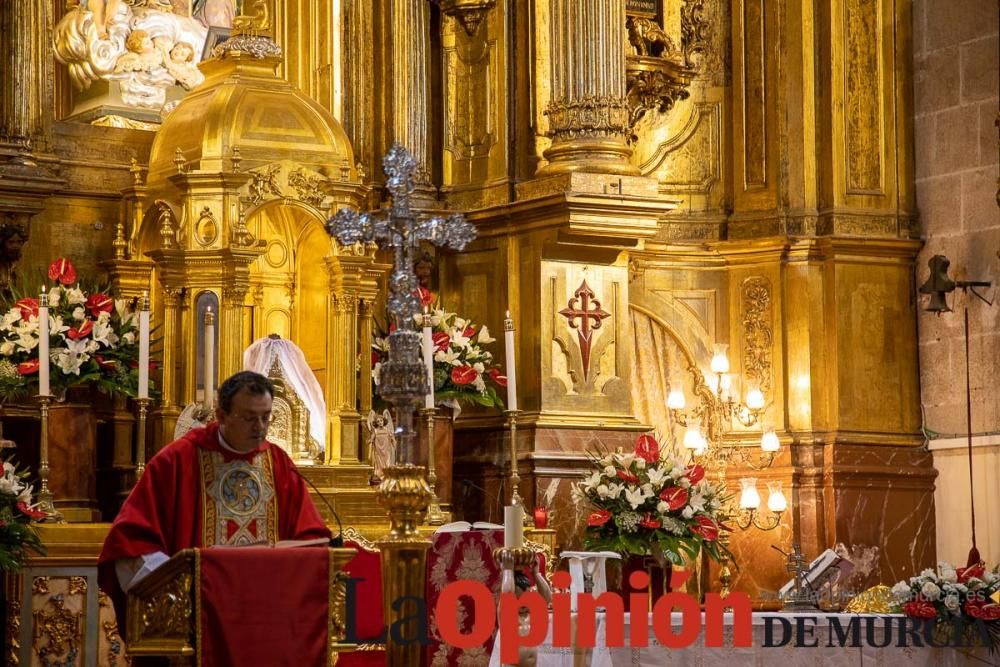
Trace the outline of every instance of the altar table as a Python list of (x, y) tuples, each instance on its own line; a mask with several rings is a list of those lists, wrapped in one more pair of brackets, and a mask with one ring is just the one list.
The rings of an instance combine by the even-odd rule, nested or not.
[[(724, 646), (717, 648), (704, 647), (704, 631), (692, 646), (682, 649), (667, 648), (656, 640), (649, 620), (649, 646), (642, 648), (618, 647), (610, 648), (605, 645), (606, 628), (604, 614), (598, 613), (596, 645), (593, 649), (552, 647), (551, 621), (545, 642), (537, 647), (537, 665), (547, 667), (659, 667), (663, 665), (686, 665), (701, 667), (734, 667), (738, 665), (779, 665), (783, 667), (851, 667), (855, 666), (916, 667), (946, 667), (962, 665), (1000, 665), (1000, 655), (990, 656), (986, 648), (967, 649), (922, 647), (895, 647), (878, 648), (866, 646), (864, 624), (860, 631), (862, 647), (826, 646), (831, 632), (830, 619), (835, 616), (844, 629), (852, 618), (864, 619), (866, 615), (805, 613), (754, 613), (752, 619), (753, 647), (737, 648), (732, 646), (732, 614), (725, 614)], [(764, 647), (766, 617), (784, 618), (792, 623), (792, 639), (786, 647)], [(812, 635), (816, 639), (817, 647), (795, 647), (795, 619), (800, 616), (814, 617), (816, 621)], [(500, 640), (498, 636), (491, 654), (490, 667), (500, 667)], [(884, 631), (881, 622), (875, 624), (875, 644), (883, 643)], [(682, 624), (682, 615), (676, 611), (671, 618), (672, 625), (679, 629)], [(773, 621), (775, 644), (782, 632), (777, 621)], [(630, 615), (625, 614), (625, 642), (629, 637)]]

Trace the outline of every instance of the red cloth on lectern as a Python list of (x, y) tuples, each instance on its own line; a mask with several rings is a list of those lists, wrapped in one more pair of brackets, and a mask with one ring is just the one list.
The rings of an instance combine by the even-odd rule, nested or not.
[(302, 548), (278, 549), (262, 547), (204, 549), (200, 552), (202, 666), (207, 667), (246, 667), (252, 665), (275, 667), (318, 667), (327, 664), (329, 609), (329, 550), (325, 548)]
[(124, 629), (125, 597), (119, 586), (115, 572), (114, 561), (160, 551), (172, 556), (182, 549), (213, 546), (226, 538), (226, 531), (207, 530), (202, 521), (203, 515), (219, 516), (214, 499), (207, 496), (203, 474), (201, 452), (208, 452), (223, 464), (231, 464), (236, 461), (251, 461), (263, 453), (272, 479), (274, 517), (269, 514), (264, 526), (258, 529), (260, 539), (273, 543), (280, 540), (330, 537), (330, 533), (309, 497), (304, 481), (285, 452), (274, 444), (266, 442), (256, 449), (243, 454), (226, 451), (219, 443), (218, 424), (213, 422), (204, 428), (195, 429), (165, 447), (150, 460), (146, 470), (128, 497), (111, 527), (98, 562), (100, 586), (114, 601), (120, 628)]

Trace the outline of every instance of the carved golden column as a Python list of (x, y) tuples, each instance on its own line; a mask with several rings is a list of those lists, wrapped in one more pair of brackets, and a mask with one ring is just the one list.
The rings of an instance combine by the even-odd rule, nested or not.
[(373, 9), (375, 4), (369, 0), (345, 0), (344, 7), (345, 37), (344, 52), (352, 56), (344, 58), (344, 85), (343, 124), (353, 147), (355, 158), (363, 167), (367, 178), (374, 176), (378, 170), (374, 152), (375, 133), (373, 107), (376, 94), (375, 79), (372, 75), (371, 63), (375, 62), (374, 55)]
[(41, 89), (44, 79), (40, 71), (45, 61), (40, 55), (45, 52), (44, 28), (47, 24), (47, 14), (52, 3), (40, 2), (33, 0), (5, 0), (0, 6), (0, 31), (4, 36), (0, 51), (0, 65), (4, 76), (9, 83), (0, 99), (0, 155), (6, 156), (10, 161), (24, 164), (35, 165), (30, 153), (33, 139), (42, 130), (41, 99)]
[(551, 0), (550, 9), (551, 78), (552, 96), (546, 111), (549, 117), (552, 145), (543, 153), (548, 163), (539, 170), (539, 176), (579, 171), (632, 175), (639, 175), (638, 169), (629, 162), (632, 151), (628, 145), (629, 117), (626, 98), (625, 63), (625, 0)]
[[(162, 370), (161, 388), (162, 394), (158, 408), (154, 413), (161, 430), (157, 435), (154, 445), (157, 450), (172, 439), (175, 425), (181, 409), (175, 402), (177, 387), (177, 368), (164, 364)], [(162, 330), (163, 348), (162, 352), (164, 360), (178, 359), (176, 343), (180, 334), (178, 325), (179, 305), (181, 291), (179, 287), (164, 285), (161, 293), (163, 300), (163, 326)], [(173, 345), (173, 350), (167, 347)]]
[(243, 315), (245, 298), (249, 288), (249, 284), (239, 284), (223, 288), (220, 306), (220, 343), (217, 385), (233, 374), (243, 369), (243, 351), (245, 347), (243, 332)]
[(371, 355), (373, 335), (372, 331), (374, 323), (373, 312), (373, 301), (364, 298), (359, 304), (359, 323), (360, 329), (359, 334), (360, 338), (359, 347), (361, 357), (359, 361), (360, 370), (358, 382), (360, 415), (365, 416), (372, 409), (373, 401), (373, 389), (371, 379)]
[(428, 95), (430, 82), (429, 60), (430, 38), (429, 15), (430, 8), (427, 0), (391, 0), (391, 59), (392, 72), (390, 96), (392, 108), (392, 129), (389, 144), (398, 143), (408, 150), (420, 167), (418, 181), (429, 185), (430, 159), (430, 124)]

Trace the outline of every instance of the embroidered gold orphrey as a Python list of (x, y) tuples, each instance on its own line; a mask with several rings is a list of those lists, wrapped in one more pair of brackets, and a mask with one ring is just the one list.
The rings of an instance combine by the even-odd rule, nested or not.
[(267, 450), (259, 453), (249, 462), (240, 458), (226, 463), (221, 452), (198, 450), (203, 486), (203, 546), (242, 546), (259, 543), (274, 544), (278, 538), (278, 512), (271, 455)]

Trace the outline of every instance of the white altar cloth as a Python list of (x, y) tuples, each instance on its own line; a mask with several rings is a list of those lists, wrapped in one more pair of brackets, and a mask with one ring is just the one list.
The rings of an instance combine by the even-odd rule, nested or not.
[[(981, 665), (1000, 666), (1000, 654), (990, 656), (986, 648), (899, 647), (894, 645), (882, 648), (866, 645), (864, 620), (868, 615), (804, 613), (754, 613), (752, 617), (753, 647), (733, 647), (732, 614), (725, 614), (724, 646), (716, 648), (704, 647), (704, 629), (692, 646), (680, 650), (663, 646), (656, 639), (649, 619), (649, 647), (639, 648), (606, 646), (605, 618), (602, 611), (597, 617), (596, 647), (592, 648), (553, 648), (551, 621), (546, 639), (537, 649), (537, 666), (542, 667), (659, 667), (663, 665), (689, 665), (693, 667), (732, 667), (774, 665), (782, 667), (897, 667), (947, 667), (963, 665)], [(826, 645), (833, 631), (831, 617), (836, 617), (844, 630), (853, 617), (862, 619), (860, 629), (861, 647)], [(792, 624), (790, 641), (787, 646), (775, 647), (764, 646), (767, 617), (783, 618)], [(812, 634), (818, 647), (795, 646), (796, 617), (816, 618)], [(875, 645), (884, 643), (883, 615), (875, 617)], [(500, 667), (500, 640), (499, 633), (491, 655), (490, 667)], [(672, 627), (681, 628), (683, 614), (676, 612), (671, 615)], [(774, 630), (773, 641), (781, 637), (780, 621), (771, 621)], [(625, 614), (625, 642), (629, 642), (630, 614)]]

